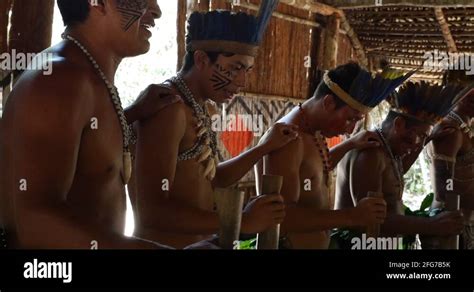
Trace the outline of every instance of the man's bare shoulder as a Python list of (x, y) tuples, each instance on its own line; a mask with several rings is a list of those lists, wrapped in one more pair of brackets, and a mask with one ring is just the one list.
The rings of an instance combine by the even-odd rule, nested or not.
[(11, 93), (6, 105), (5, 114), (8, 118), (9, 108), (20, 109), (25, 114), (29, 113), (29, 109), (35, 111), (37, 115), (41, 116), (41, 112), (37, 109), (47, 109), (49, 115), (57, 111), (67, 112), (82, 113), (86, 108), (90, 106), (96, 96), (93, 89), (96, 76), (92, 75), (93, 71), (84, 68), (62, 58), (57, 58), (53, 60), (53, 70), (51, 75), (44, 75), (42, 71), (25, 71), (19, 79)]
[(187, 106), (183, 102), (179, 102), (170, 105), (157, 112), (153, 116), (148, 119), (142, 120), (137, 122), (139, 127), (144, 127), (152, 125), (164, 128), (168, 127), (172, 127), (181, 126), (185, 125), (187, 120), (186, 116)]
[(463, 137), (464, 135), (460, 128), (458, 127), (452, 126), (452, 124), (443, 124), (443, 123), (439, 125), (443, 128), (450, 128), (454, 129), (454, 131), (445, 135), (441, 137), (439, 137), (432, 141), (432, 142), (435, 147), (435, 151), (437, 147), (450, 148), (456, 148), (461, 147), (463, 141)]
[(362, 165), (366, 165), (368, 169), (369, 168), (374, 167), (380, 168), (379, 169), (385, 165), (385, 153), (382, 147), (376, 147), (372, 148), (368, 148), (361, 150), (355, 150), (350, 152), (350, 161), (356, 164)]

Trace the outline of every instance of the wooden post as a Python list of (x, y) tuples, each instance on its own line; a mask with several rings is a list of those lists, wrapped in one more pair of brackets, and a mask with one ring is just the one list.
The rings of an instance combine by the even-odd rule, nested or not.
[[(367, 232), (366, 230), (367, 238), (371, 237), (372, 238), (378, 238), (380, 235), (380, 224), (375, 224), (371, 226), (368, 226), (367, 228)], [(384, 194), (379, 192), (368, 192), (368, 193), (367, 197), (372, 198), (383, 198), (384, 196)]]
[[(8, 51), (8, 33), (9, 17), (12, 6), (12, 0), (2, 0), (0, 3), (0, 54)], [(1, 81), (5, 80), (8, 81), (8, 79), (6, 79), (10, 72), (0, 70), (0, 84), (0, 89), (2, 97), (0, 100), (4, 108), (7, 98), (10, 91), (10, 86), (7, 85), (3, 88)]]
[[(459, 211), (460, 209), (460, 196), (458, 195), (452, 194), (448, 194), (446, 198), (446, 202), (445, 206), (447, 211), (453, 211), (451, 212)], [(459, 235), (455, 235), (457, 236), (452, 236), (448, 238), (445, 240), (442, 248), (445, 249), (458, 250), (459, 248)]]
[[(262, 233), (258, 234), (257, 249), (275, 250), (278, 249), (279, 238), (280, 232), (280, 225), (278, 224), (273, 226), (266, 231)], [(262, 175), (262, 195), (269, 195), (280, 194), (283, 182), (283, 176), (266, 175)]]
[(38, 0), (34, 1), (28, 0), (15, 0), (13, 4), (11, 23), (10, 40), (10, 49), (14, 49), (23, 53), (37, 53), (42, 51), (51, 45), (53, 16), (54, 10), (54, 0)]
[(458, 52), (458, 50), (455, 42), (450, 29), (446, 18), (441, 7), (434, 8), (436, 18), (440, 26), (440, 28), (442, 32), (448, 47), (449, 52), (453, 53)]
[(340, 20), (337, 14), (332, 14), (334, 15), (329, 16), (327, 26), (325, 30), (324, 44), (324, 48), (323, 69), (326, 70), (330, 70), (335, 68), (337, 63), (337, 59), (339, 36), (339, 32)]
[(219, 240), (219, 246), (224, 249), (233, 249), (237, 240), (239, 239), (242, 215), (244, 197), (244, 193), (235, 188), (231, 188), (227, 189), (216, 189), (214, 194), (217, 207), (217, 210), (220, 221)]
[(178, 55), (178, 59), (177, 70), (178, 72), (181, 68), (183, 64), (183, 59), (186, 53), (186, 44), (185, 37), (186, 31), (187, 13), (187, 9), (188, 5), (187, 0), (178, 0), (177, 3), (178, 7), (177, 24), (177, 33)]

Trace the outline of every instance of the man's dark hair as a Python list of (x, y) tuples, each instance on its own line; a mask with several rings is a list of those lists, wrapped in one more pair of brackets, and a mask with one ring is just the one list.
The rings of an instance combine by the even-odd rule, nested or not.
[[(184, 58), (182, 67), (180, 71), (182, 74), (189, 72), (195, 64), (194, 57), (194, 51), (188, 51), (190, 52), (186, 52), (186, 54)], [(205, 52), (209, 58), (212, 64), (216, 62), (220, 54), (226, 57), (231, 57), (235, 55), (235, 54), (230, 53), (212, 52)]]
[[(349, 92), (351, 87), (352, 83), (355, 79), (362, 69), (357, 63), (352, 62), (347, 64), (339, 66), (328, 73), (331, 80), (339, 85), (344, 91)], [(321, 81), (315, 92), (313, 96), (316, 100), (320, 100), (325, 96), (329, 94), (333, 96), (335, 100), (337, 109), (347, 105), (347, 104), (334, 94), (324, 82), (325, 81)]]
[(386, 129), (387, 128), (392, 127), (393, 125), (394, 120), (398, 117), (404, 119), (406, 128), (409, 129), (413, 127), (422, 125), (423, 123), (420, 121), (416, 119), (405, 116), (393, 111), (390, 111), (385, 119), (382, 123), (382, 128)]
[(84, 22), (88, 18), (90, 10), (89, 1), (87, 0), (57, 0), (57, 3), (62, 16), (64, 25), (67, 26), (73, 26)]

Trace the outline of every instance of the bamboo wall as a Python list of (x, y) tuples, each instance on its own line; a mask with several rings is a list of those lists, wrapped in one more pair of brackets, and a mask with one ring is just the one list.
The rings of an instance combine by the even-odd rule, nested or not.
[[(305, 99), (313, 94), (316, 81), (319, 81), (317, 71), (319, 66), (318, 59), (321, 31), (308, 25), (274, 17), (270, 24), (256, 61), (254, 69), (248, 78), (246, 92), (292, 98)], [(194, 10), (204, 11), (218, 9), (224, 9), (236, 11), (241, 11), (256, 15), (255, 11), (232, 5), (227, 1), (223, 0), (201, 1), (188, 5), (188, 10), (186, 10), (185, 0), (180, 0), (178, 20), (182, 22), (184, 13), (189, 13), (189, 7)], [(286, 5), (280, 4), (276, 12), (301, 20), (314, 21), (314, 14), (307, 11)], [(178, 28), (178, 39), (184, 42), (185, 28), (181, 23)], [(184, 53), (184, 45), (180, 44), (179, 59), (182, 60)], [(249, 4), (258, 6), (261, 0), (249, 0)]]

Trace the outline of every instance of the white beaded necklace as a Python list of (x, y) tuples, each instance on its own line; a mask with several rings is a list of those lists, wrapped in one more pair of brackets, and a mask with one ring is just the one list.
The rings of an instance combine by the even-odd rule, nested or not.
[(382, 129), (378, 128), (380, 129), (376, 129), (376, 130), (380, 137), (384, 146), (384, 147), (387, 151), (391, 159), (394, 171), (397, 179), (400, 186), (400, 194), (398, 195), (402, 196), (402, 190), (404, 185), (403, 168), (403, 164), (400, 157), (394, 155), (394, 154), (388, 142), (388, 141), (384, 135)]
[(96, 61), (86, 48), (75, 38), (67, 34), (63, 34), (62, 37), (64, 40), (68, 40), (74, 43), (87, 57), (94, 67), (98, 74), (104, 82), (108, 90), (109, 90), (110, 96), (121, 125), (123, 137), (123, 168), (121, 174), (123, 183), (126, 185), (129, 181), (131, 176), (132, 168), (131, 153), (129, 148), (132, 134), (131, 130), (126, 119), (120, 98), (116, 87), (110, 82), (108, 80)]
[(466, 122), (456, 113), (452, 111), (448, 114), (448, 118), (449, 118), (459, 123), (460, 124), (460, 128), (462, 132), (468, 134), (470, 139), (474, 137), (474, 131), (472, 127), (472, 123), (471, 120), (467, 122)]

